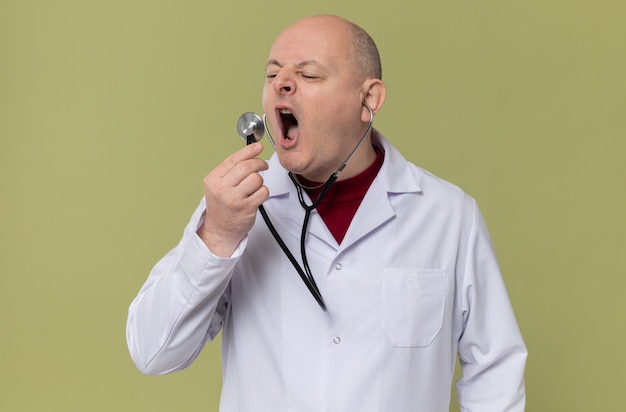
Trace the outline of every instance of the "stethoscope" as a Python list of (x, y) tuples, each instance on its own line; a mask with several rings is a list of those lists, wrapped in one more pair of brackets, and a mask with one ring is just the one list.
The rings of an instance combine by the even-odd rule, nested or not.
[[(305, 212), (300, 239), (300, 248), (303, 267), (299, 264), (278, 233), (268, 216), (263, 205), (259, 205), (259, 211), (262, 217), (277, 243), (295, 268), (302, 280), (321, 308), (326, 311), (326, 305), (311, 272), (308, 262), (305, 244), (308, 225), (311, 213), (321, 202), (330, 187), (337, 179), (366, 138), (372, 126), (374, 115), (373, 111), (368, 105), (364, 103), (370, 114), (370, 119), (366, 129), (358, 143), (336, 170), (321, 187), (320, 193), (314, 202), (307, 204), (303, 194), (303, 186), (292, 172), (287, 173), (295, 186), (300, 204)], [(261, 140), (266, 131), (274, 150), (276, 150), (275, 142), (267, 125), (266, 114), (264, 113), (262, 118), (255, 113), (248, 112), (241, 115), (237, 123), (238, 132), (247, 145)]]

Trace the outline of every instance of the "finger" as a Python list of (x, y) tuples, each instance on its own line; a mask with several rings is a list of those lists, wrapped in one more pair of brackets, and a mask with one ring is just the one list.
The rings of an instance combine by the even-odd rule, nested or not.
[(269, 190), (265, 185), (261, 185), (258, 189), (249, 195), (247, 199), (250, 205), (254, 206), (256, 208), (268, 199), (269, 195)]
[(252, 173), (247, 176), (235, 187), (235, 191), (237, 192), (240, 197), (245, 198), (249, 197), (263, 186), (263, 178), (257, 173)]
[(239, 163), (230, 169), (222, 178), (226, 186), (235, 187), (241, 184), (246, 178), (259, 172), (268, 169), (268, 163), (262, 159), (254, 158)]
[(221, 163), (214, 169), (214, 173), (219, 176), (223, 176), (227, 174), (231, 169), (243, 161), (255, 158), (257, 156), (262, 152), (263, 148), (262, 144), (259, 141), (254, 143), (246, 146), (234, 153), (229, 156)]

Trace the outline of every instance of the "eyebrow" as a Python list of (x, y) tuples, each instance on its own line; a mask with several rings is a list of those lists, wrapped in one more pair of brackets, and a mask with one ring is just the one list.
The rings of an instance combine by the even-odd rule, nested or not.
[[(310, 65), (315, 65), (321, 67), (323, 67), (320, 63), (313, 59), (309, 59), (311, 60), (305, 60), (295, 64), (296, 68), (301, 68)], [(275, 65), (279, 67), (283, 67), (283, 63), (282, 65), (278, 60), (274, 59), (269, 59), (266, 65), (266, 68), (270, 66)]]

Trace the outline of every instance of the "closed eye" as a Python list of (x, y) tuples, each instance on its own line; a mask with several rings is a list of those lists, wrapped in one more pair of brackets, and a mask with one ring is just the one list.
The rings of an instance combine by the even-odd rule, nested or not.
[(320, 79), (320, 76), (314, 74), (306, 73), (302, 73), (301, 71), (300, 76), (306, 79), (310, 79), (312, 80), (316, 79)]

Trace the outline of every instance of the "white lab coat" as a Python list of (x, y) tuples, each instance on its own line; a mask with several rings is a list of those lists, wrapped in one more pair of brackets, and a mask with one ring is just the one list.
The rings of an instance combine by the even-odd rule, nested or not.
[[(458, 352), (464, 377), (457, 383), (459, 402), (463, 411), (492, 412), (525, 410), (524, 368), (527, 353), (506, 292), (488, 233), (475, 201), (458, 188), (407, 162), (383, 136), (374, 130), (374, 142), (385, 151), (384, 163), (358, 210), (342, 243), (338, 245), (316, 211), (312, 214), (307, 242), (309, 264), (329, 310), (322, 311), (270, 234), (261, 217), (231, 257), (223, 260), (211, 254), (195, 233), (203, 220), (204, 202), (195, 211), (178, 246), (158, 263), (128, 310), (127, 341), (136, 366), (145, 374), (164, 374), (187, 367), (222, 329), (223, 386), (220, 405), (221, 412), (322, 412), (441, 412), (449, 410), (450, 390)], [(274, 155), (263, 178), (271, 193), (264, 207), (292, 253), (299, 258), (300, 229), (304, 215), (293, 185)]]

